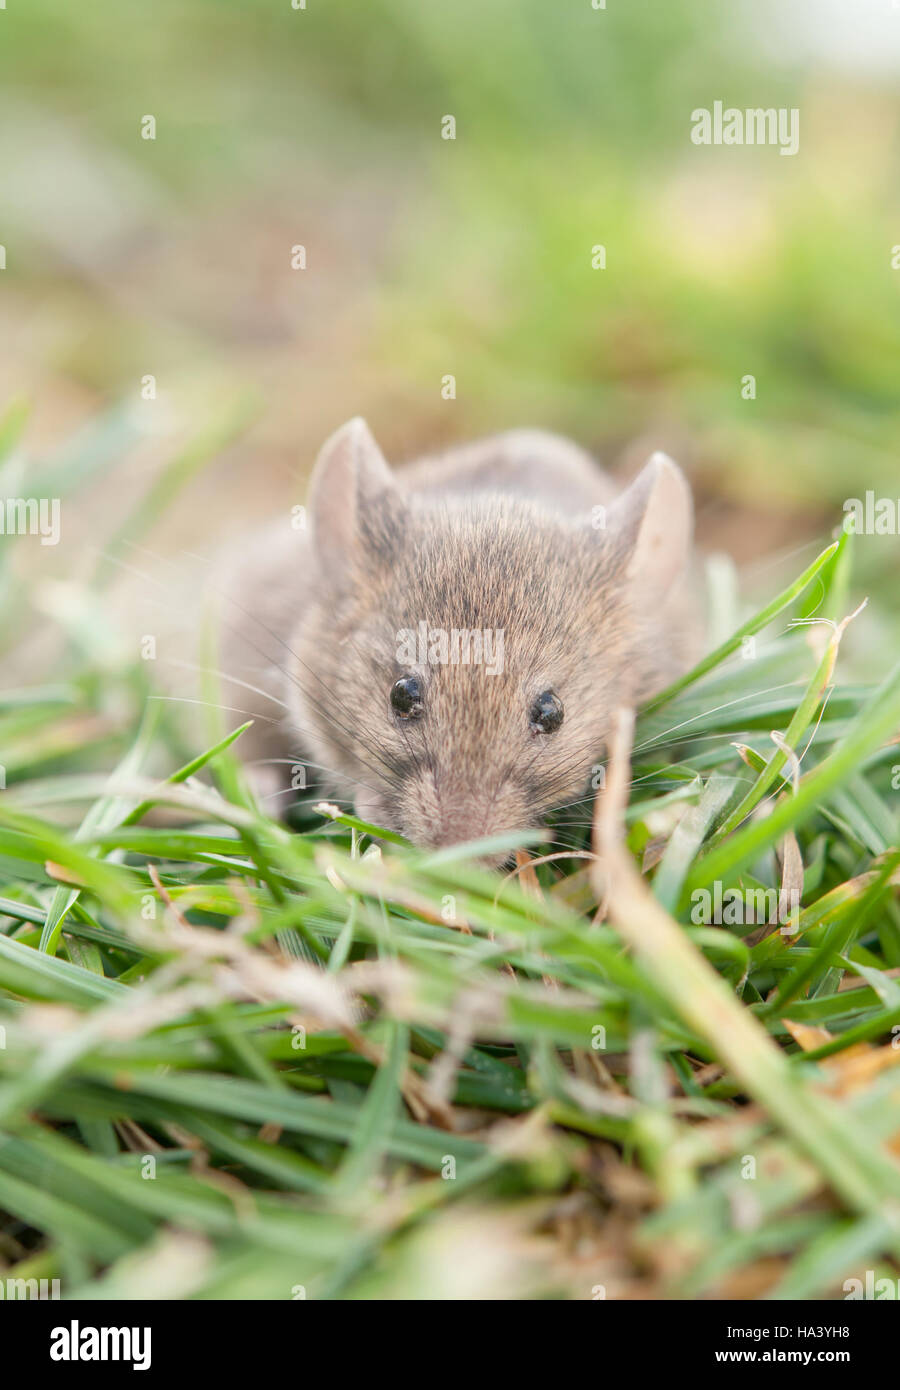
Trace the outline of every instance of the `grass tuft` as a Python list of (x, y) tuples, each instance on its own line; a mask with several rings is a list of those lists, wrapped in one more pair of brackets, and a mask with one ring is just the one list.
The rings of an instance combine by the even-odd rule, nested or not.
[[(867, 1267), (896, 1270), (900, 1261), (900, 1048), (900, 928), (896, 793), (900, 666), (874, 688), (838, 683), (848, 573), (843, 539), (645, 711), (621, 718), (592, 841), (589, 802), (581, 825), (560, 815), (552, 855), (522, 836), (504, 839), (518, 867), (503, 879), (475, 868), (465, 849), (426, 854), (324, 805), (300, 809), (294, 832), (267, 816), (247, 794), (234, 752), (245, 727), (190, 751), (135, 665), (110, 670), (89, 642), (57, 670), (0, 697), (0, 747), (7, 783), (0, 795), (0, 1270), (11, 1276), (60, 1277), (70, 1295), (223, 1298), (514, 1297), (677, 1297), (840, 1297), (842, 1282)], [(786, 921), (705, 920), (703, 904), (735, 902), (735, 891), (797, 906)], [(0, 446), (11, 447), (24, 414), (16, 405), (0, 427)], [(12, 662), (23, 625), (13, 625), (4, 657)], [(172, 468), (163, 494), (196, 459)], [(90, 579), (102, 599), (108, 576)]]

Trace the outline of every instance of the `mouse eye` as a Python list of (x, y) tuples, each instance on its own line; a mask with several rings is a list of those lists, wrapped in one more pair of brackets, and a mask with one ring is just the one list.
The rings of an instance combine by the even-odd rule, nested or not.
[(390, 689), (390, 701), (392, 709), (397, 716), (405, 721), (419, 718), (424, 711), (424, 691), (422, 682), (416, 674), (408, 674), (397, 680)]
[(564, 708), (562, 702), (553, 690), (547, 690), (537, 696), (532, 705), (529, 716), (529, 724), (533, 733), (543, 733), (548, 734), (557, 730), (563, 722), (564, 714)]

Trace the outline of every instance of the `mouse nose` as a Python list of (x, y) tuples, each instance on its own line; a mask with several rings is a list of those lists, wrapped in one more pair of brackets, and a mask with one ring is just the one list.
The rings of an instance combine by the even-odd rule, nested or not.
[(486, 835), (484, 816), (479, 817), (463, 814), (446, 818), (432, 829), (428, 835), (428, 844), (430, 848), (442, 848), (482, 838)]
[(524, 795), (510, 780), (498, 780), (493, 784), (487, 779), (480, 785), (460, 781), (437, 770), (425, 772), (410, 789), (404, 818), (408, 837), (418, 844), (435, 849), (480, 839), (533, 824)]

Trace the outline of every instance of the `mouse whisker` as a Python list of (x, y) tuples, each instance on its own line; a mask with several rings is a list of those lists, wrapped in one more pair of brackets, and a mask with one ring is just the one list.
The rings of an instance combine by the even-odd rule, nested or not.
[(699, 713), (672, 726), (640, 744), (636, 744), (632, 753), (636, 754), (646, 748), (662, 746), (661, 741), (681, 729), (687, 728), (691, 724), (715, 714), (759, 697), (795, 687), (797, 682), (786, 682), (778, 685), (744, 694), (731, 700), (725, 701), (716, 706), (705, 708)]
[(252, 684), (217, 667), (203, 666), (199, 664), (175, 658), (163, 658), (161, 664), (192, 670), (199, 673), (215, 675), (228, 682), (239, 686), (263, 697), (280, 706), (285, 710), (289, 710), (287, 703), (261, 687)]
[[(319, 772), (323, 772), (328, 777), (340, 780), (341, 776), (339, 771), (323, 764), (313, 762), (300, 753), (293, 757), (279, 758), (273, 757), (252, 759), (248, 762), (248, 766), (287, 765), (293, 767), (311, 768)], [(369, 783), (354, 777), (354, 783), (377, 795), (380, 791)], [(352, 801), (352, 798), (342, 798), (330, 792), (326, 799), (336, 802), (343, 800)], [(323, 793), (319, 793), (314, 799), (319, 800), (323, 799)]]
[[(353, 714), (345, 708), (340, 700), (321, 678), (294, 652), (290, 645), (235, 600), (228, 596), (230, 602), (246, 616), (256, 623), (316, 679), (338, 706), (353, 720)], [(320, 716), (343, 734), (352, 744), (355, 738), (359, 738), (358, 724), (355, 732), (335, 718), (333, 714), (314, 702)], [(303, 694), (308, 695), (299, 681), (284, 667), (277, 662), (270, 662)], [(389, 762), (366, 743), (362, 742), (366, 752), (382, 764), (390, 778), (392, 771)], [(379, 780), (385, 775), (361, 757), (360, 760)], [(261, 654), (266, 655), (255, 643), (250, 642)], [(246, 634), (241, 634), (248, 641)]]
[(164, 694), (155, 692), (146, 697), (150, 700), (197, 705), (217, 709), (227, 712), (246, 715), (251, 718), (263, 720), (268, 723), (277, 724), (278, 720), (261, 715), (257, 712), (202, 699)]

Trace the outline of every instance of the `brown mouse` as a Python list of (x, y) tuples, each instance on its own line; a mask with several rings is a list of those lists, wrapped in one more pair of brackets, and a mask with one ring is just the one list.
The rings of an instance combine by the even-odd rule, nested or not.
[(315, 466), (302, 530), (283, 519), (255, 540), (232, 570), (222, 614), (222, 668), (243, 685), (240, 704), (259, 720), (238, 745), (276, 808), (288, 805), (308, 765), (330, 795), (352, 804), (360, 818), (429, 847), (537, 826), (551, 809), (583, 796), (618, 705), (637, 705), (661, 689), (696, 659), (698, 631), (690, 585), (693, 510), (690, 489), (678, 466), (657, 453), (622, 495), (586, 453), (565, 439), (537, 431), (513, 431), (391, 471), (364, 420), (354, 418), (325, 442)]

